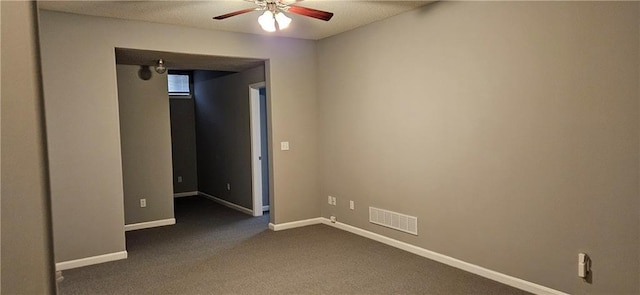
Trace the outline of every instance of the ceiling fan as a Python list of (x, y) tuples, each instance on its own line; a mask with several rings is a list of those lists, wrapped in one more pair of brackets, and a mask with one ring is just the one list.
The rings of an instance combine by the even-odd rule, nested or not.
[(295, 5), (294, 4), (304, 0), (244, 0), (246, 1), (255, 3), (258, 7), (241, 10), (214, 17), (215, 20), (222, 20), (234, 16), (254, 11), (266, 11), (258, 18), (258, 22), (265, 31), (273, 32), (278, 29), (282, 30), (287, 28), (292, 21), (283, 12), (288, 12), (318, 19), (328, 21), (332, 18), (333, 13)]

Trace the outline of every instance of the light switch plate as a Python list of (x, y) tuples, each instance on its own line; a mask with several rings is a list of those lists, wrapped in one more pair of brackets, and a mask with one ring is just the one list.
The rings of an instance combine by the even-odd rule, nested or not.
[(289, 150), (289, 142), (285, 141), (286, 142), (281, 142), (281, 150)]

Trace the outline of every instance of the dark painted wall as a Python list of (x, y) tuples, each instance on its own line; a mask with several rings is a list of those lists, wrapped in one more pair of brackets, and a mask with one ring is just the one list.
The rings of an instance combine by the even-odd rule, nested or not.
[[(194, 99), (170, 99), (171, 132), (173, 171), (173, 181), (174, 193), (187, 192), (198, 191), (197, 174), (196, 138), (195, 125), (195, 120)], [(179, 177), (182, 177), (182, 182), (177, 181)]]
[[(194, 71), (194, 82), (198, 170), (198, 190), (205, 193), (228, 201), (246, 208), (252, 209), (251, 182), (251, 153), (250, 146), (251, 142), (249, 104), (249, 84), (265, 81), (264, 66), (262, 66), (239, 73), (220, 77), (215, 72), (203, 71)], [(226, 188), (230, 183), (230, 189)]]
[(263, 206), (269, 205), (269, 186), (265, 184), (269, 184), (269, 169), (268, 164), (269, 160), (268, 151), (268, 140), (267, 109), (266, 92), (266, 88), (261, 88), (259, 92), (260, 94), (260, 103), (261, 137), (262, 147), (261, 151), (262, 161), (262, 183)]

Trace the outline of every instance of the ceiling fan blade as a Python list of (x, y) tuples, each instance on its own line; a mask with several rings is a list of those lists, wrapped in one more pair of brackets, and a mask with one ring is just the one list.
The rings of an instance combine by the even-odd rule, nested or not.
[(299, 6), (292, 5), (286, 10), (289, 12), (314, 18), (326, 21), (330, 20), (334, 14), (330, 12), (323, 11)]
[(246, 9), (237, 11), (222, 15), (214, 17), (212, 18), (218, 20), (222, 20), (230, 17), (246, 13), (254, 11), (260, 9), (258, 8), (248, 8), (250, 9)]

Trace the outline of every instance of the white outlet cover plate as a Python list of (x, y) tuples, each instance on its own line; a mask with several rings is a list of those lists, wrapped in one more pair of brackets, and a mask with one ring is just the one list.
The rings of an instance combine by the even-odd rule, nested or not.
[(289, 150), (289, 142), (287, 141), (283, 141), (285, 142), (281, 142), (281, 150)]

